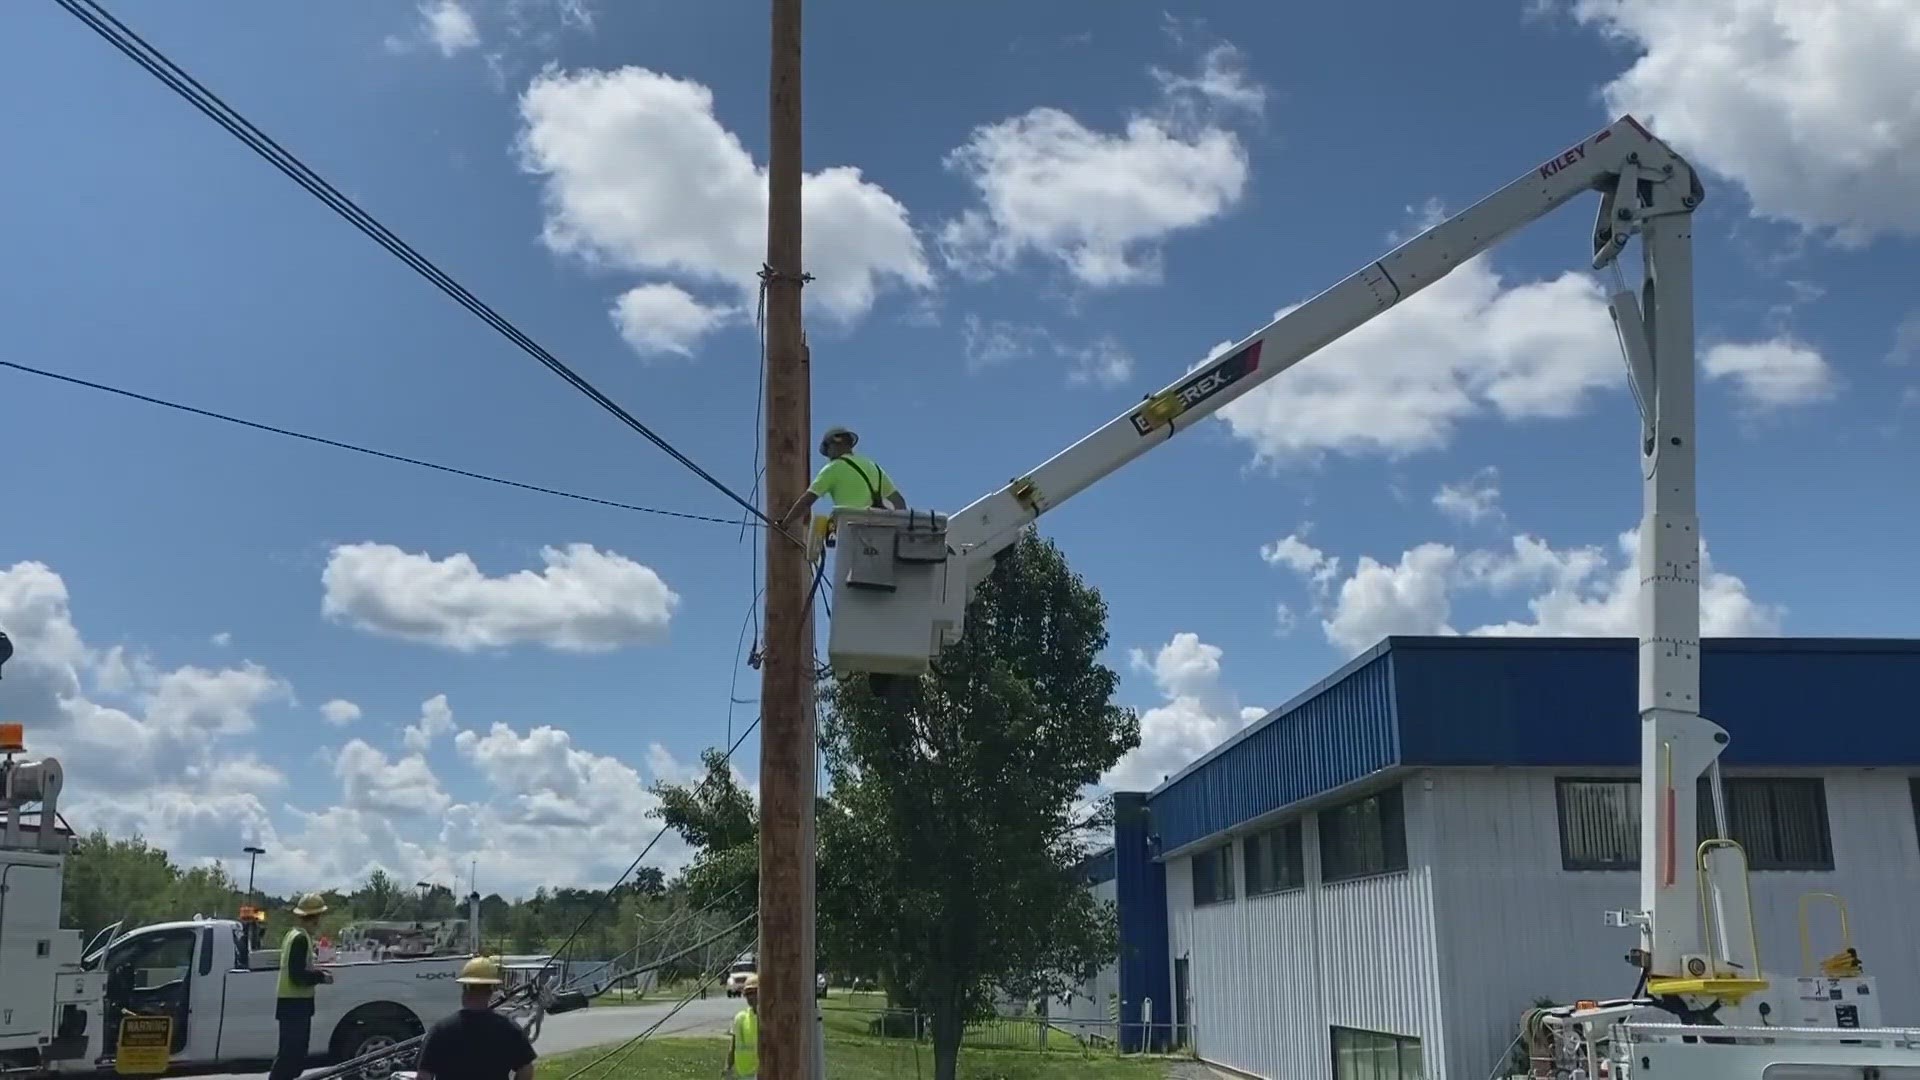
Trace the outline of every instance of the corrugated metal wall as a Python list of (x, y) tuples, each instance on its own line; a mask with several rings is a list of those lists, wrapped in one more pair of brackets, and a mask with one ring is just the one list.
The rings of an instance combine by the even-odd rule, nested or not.
[(1419, 825), (1423, 793), (1406, 791), (1410, 871), (1321, 886), (1317, 824), (1312, 813), (1303, 818), (1308, 887), (1290, 893), (1244, 898), (1243, 845), (1235, 841), (1236, 900), (1193, 908), (1189, 857), (1170, 860), (1167, 879), (1173, 957), (1189, 958), (1196, 1051), (1206, 1060), (1274, 1080), (1323, 1080), (1331, 1075), (1331, 1024), (1422, 1038), (1430, 1080), (1448, 1076), (1439, 1048), (1443, 1026), (1438, 965), (1432, 937), (1433, 907), (1430, 878), (1422, 866), (1429, 841)]
[(1383, 650), (1253, 725), (1222, 750), (1183, 772), (1151, 794), (1150, 803), (1161, 852), (1172, 853), (1181, 847), (1297, 801), (1359, 779), (1395, 763), (1398, 757), (1390, 654)]
[[(1540, 995), (1560, 1000), (1626, 995), (1636, 976), (1622, 956), (1638, 942), (1632, 933), (1602, 925), (1603, 911), (1638, 907), (1636, 872), (1572, 872), (1561, 869), (1554, 772), (1542, 770), (1438, 770), (1408, 783), (1409, 790), (1428, 788), (1433, 856), (1432, 872), (1443, 994), (1448, 1009), (1447, 1066), (1454, 1077), (1485, 1077), (1512, 1039), (1521, 1013)], [(1836, 870), (1832, 873), (1756, 872), (1751, 878), (1763, 965), (1774, 975), (1799, 974), (1798, 904), (1806, 891), (1836, 891), (1849, 903), (1857, 948), (1881, 988), (1887, 1024), (1920, 1025), (1920, 938), (1912, 912), (1920, 890), (1920, 840), (1906, 775), (1827, 771), (1824, 775)], [(1830, 929), (1816, 939), (1816, 956), (1836, 949)]]

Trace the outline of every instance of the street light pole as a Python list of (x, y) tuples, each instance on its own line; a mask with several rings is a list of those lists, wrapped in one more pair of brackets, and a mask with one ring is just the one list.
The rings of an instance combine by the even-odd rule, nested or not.
[(249, 875), (247, 889), (247, 895), (250, 900), (255, 898), (254, 882), (255, 878), (255, 871), (258, 857), (266, 853), (264, 848), (250, 845), (243, 848), (243, 852), (250, 856), (249, 865)]

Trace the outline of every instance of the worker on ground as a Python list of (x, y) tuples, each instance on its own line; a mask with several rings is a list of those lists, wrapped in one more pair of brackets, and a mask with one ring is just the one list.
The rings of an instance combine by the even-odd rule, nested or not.
[(757, 1075), (758, 1057), (758, 1030), (757, 1007), (758, 981), (757, 973), (748, 973), (743, 980), (742, 994), (747, 1006), (737, 1013), (732, 1022), (730, 1043), (724, 1076), (728, 1080), (751, 1080)]
[(824, 496), (831, 499), (835, 508), (882, 509), (906, 509), (907, 503), (885, 472), (870, 458), (854, 453), (858, 440), (857, 434), (843, 427), (833, 427), (824, 434), (819, 445), (820, 453), (828, 459), (807, 490), (797, 501), (786, 517), (786, 523), (795, 524), (805, 521), (818, 499)]
[(417, 1080), (532, 1080), (536, 1055), (530, 1038), (508, 1017), (494, 1010), (493, 998), (503, 981), (498, 961), (489, 957), (474, 957), (465, 964), (455, 981), (461, 985), (461, 1006), (458, 1012), (435, 1023), (427, 1035), (418, 1061)]
[(320, 895), (311, 893), (301, 897), (292, 909), (296, 924), (284, 936), (281, 948), (275, 1015), (279, 1031), (277, 1052), (267, 1080), (295, 1080), (304, 1069), (311, 1046), (316, 986), (333, 981), (331, 976), (316, 966), (313, 932), (329, 907)]

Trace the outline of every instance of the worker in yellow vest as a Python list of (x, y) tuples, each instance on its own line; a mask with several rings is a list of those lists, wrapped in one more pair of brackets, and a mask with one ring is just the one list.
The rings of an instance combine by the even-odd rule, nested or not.
[(818, 450), (828, 460), (786, 516), (788, 524), (802, 522), (820, 497), (829, 497), (836, 508), (879, 509), (906, 509), (907, 503), (885, 472), (870, 458), (853, 452), (859, 440), (856, 433), (843, 427), (832, 427), (823, 436)]
[(295, 1080), (305, 1067), (311, 1045), (316, 986), (333, 981), (331, 975), (316, 967), (313, 934), (322, 916), (330, 909), (321, 896), (311, 893), (301, 897), (292, 909), (296, 924), (284, 936), (281, 948), (275, 1015), (279, 1031), (277, 1052), (269, 1074), (269, 1080)]
[(743, 981), (742, 994), (747, 1006), (734, 1016), (731, 1028), (731, 1039), (724, 1076), (729, 1080), (751, 1080), (757, 1075), (758, 1057), (758, 1031), (757, 1008), (758, 979), (756, 973), (748, 973)]

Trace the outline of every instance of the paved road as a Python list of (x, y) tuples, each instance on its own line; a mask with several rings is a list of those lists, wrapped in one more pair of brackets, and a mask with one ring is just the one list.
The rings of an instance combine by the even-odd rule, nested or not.
[[(651, 1027), (673, 1008), (669, 1004), (591, 1008), (546, 1018), (535, 1049), (544, 1057), (552, 1057), (573, 1050), (623, 1041)], [(654, 1033), (659, 1036), (722, 1035), (741, 1004), (718, 993), (704, 1000), (695, 999), (679, 1010)], [(243, 1074), (217, 1074), (196, 1080), (265, 1080), (266, 1072)], [(723, 1065), (720, 1054), (716, 1054), (715, 1072)]]

